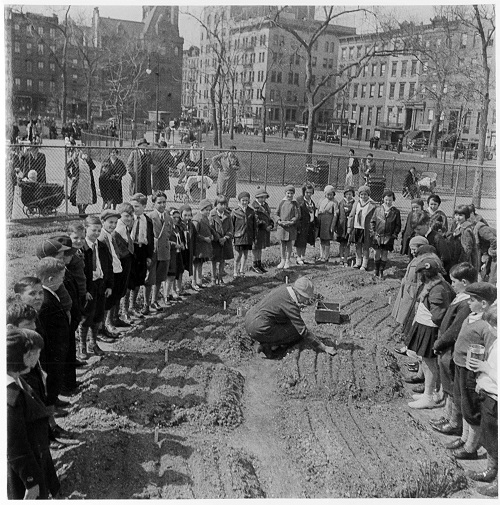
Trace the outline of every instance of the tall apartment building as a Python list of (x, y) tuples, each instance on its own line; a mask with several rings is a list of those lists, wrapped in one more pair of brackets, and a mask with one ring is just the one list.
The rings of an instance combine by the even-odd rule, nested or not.
[(199, 84), (199, 70), (200, 60), (199, 56), (200, 52), (199, 48), (195, 46), (192, 46), (188, 49), (183, 51), (182, 84), (182, 109), (185, 116), (198, 117), (198, 102), (199, 92), (198, 88)]
[[(426, 87), (433, 86), (425, 55), (395, 54), (376, 57), (364, 66), (359, 76), (351, 82), (348, 92), (336, 99), (336, 121), (341, 116), (341, 110), (345, 111), (344, 118), (349, 124), (349, 133), (354, 139), (367, 140), (376, 134), (378, 128), (385, 126), (403, 129), (407, 132), (417, 131), (430, 133), (436, 110), (436, 102), (432, 92), (427, 91)], [(458, 118), (461, 111), (463, 125), (461, 135), (463, 141), (477, 141), (479, 133), (479, 103), (458, 96), (442, 115), (441, 135), (454, 134), (457, 129)], [(379, 43), (375, 34), (341, 37), (340, 42), (339, 65), (348, 65), (354, 63), (368, 50)], [(464, 66), (479, 49), (479, 40), (469, 29), (457, 23), (452, 39), (449, 43), (456, 47), (458, 62), (462, 56)], [(446, 39), (443, 26), (438, 22), (418, 27), (418, 31), (421, 42), (425, 48), (433, 47), (438, 48), (446, 43)], [(487, 145), (494, 145), (496, 140), (495, 117), (495, 96), (491, 91), (491, 99)], [(494, 71), (494, 44), (488, 47), (490, 60)], [(394, 48), (394, 40), (386, 42), (386, 49)]]
[[(263, 114), (267, 115), (267, 124), (292, 126), (305, 120), (306, 105), (305, 90), (304, 52), (295, 38), (284, 29), (274, 26), (264, 18), (273, 7), (256, 6), (252, 7), (232, 6), (205, 12), (204, 24), (212, 31), (221, 30), (221, 35), (225, 32), (226, 55), (233, 59), (234, 72), (234, 92), (229, 85), (223, 103), (223, 121), (227, 123), (232, 113), (236, 123), (258, 128), (262, 126)], [(317, 39), (313, 52), (313, 71), (316, 81), (325, 75), (333, 73), (338, 59), (339, 37), (356, 33), (354, 28), (332, 25)], [(218, 60), (212, 47), (213, 39), (207, 38), (207, 32), (202, 30), (200, 42), (199, 109), (201, 118), (210, 121), (210, 85)], [(314, 7), (293, 6), (280, 16), (283, 22), (290, 24), (307, 38), (303, 30), (305, 22), (310, 25), (318, 22), (314, 20)], [(332, 116), (332, 102), (327, 102), (316, 114), (317, 122), (321, 125), (329, 122)], [(335, 83), (333, 77), (318, 98), (322, 98)], [(230, 110), (229, 96), (232, 92), (234, 99), (234, 111)], [(220, 23), (221, 15), (226, 20)]]
[[(103, 51), (111, 37), (121, 37), (125, 40), (136, 40), (138, 45), (143, 48), (147, 60), (142, 67), (152, 67), (149, 75), (145, 75), (141, 85), (145, 100), (144, 108), (136, 111), (138, 120), (146, 119), (148, 111), (152, 116), (156, 110), (156, 90), (158, 85), (158, 108), (166, 118), (181, 117), (181, 93), (183, 38), (179, 36), (178, 21), (178, 6), (144, 6), (142, 20), (138, 22), (101, 17), (98, 8), (94, 9), (91, 27), (79, 27), (78, 33), (82, 34), (87, 51)], [(62, 59), (63, 37), (57, 16), (47, 16), (30, 13), (21, 14), (9, 7), (5, 9), (6, 45), (6, 60), (12, 79), (7, 88), (7, 98), (14, 117), (40, 116), (51, 115), (59, 117), (62, 80)], [(71, 37), (68, 46), (66, 60), (68, 119), (79, 115), (85, 119), (86, 107), (85, 63), (76, 46), (75, 40)], [(114, 113), (106, 108), (102, 100), (96, 96), (93, 100), (93, 119), (108, 117)], [(105, 77), (101, 68), (96, 74), (94, 86), (95, 96), (105, 87)]]

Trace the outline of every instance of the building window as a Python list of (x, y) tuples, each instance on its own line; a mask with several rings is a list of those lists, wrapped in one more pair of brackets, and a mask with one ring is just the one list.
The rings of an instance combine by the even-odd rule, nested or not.
[(277, 83), (282, 83), (282, 73), (281, 71), (277, 73)]
[(38, 44), (37, 49), (39, 55), (43, 55), (44, 53), (44, 48), (43, 44)]
[(351, 107), (351, 119), (356, 119), (356, 115), (357, 105), (355, 104), (354, 103)]
[(19, 31), (20, 29), (20, 25), (18, 24), (14, 24), (14, 29), (15, 31)]
[(361, 58), (362, 54), (362, 46), (357, 46), (356, 56), (358, 59)]
[(50, 38), (53, 38), (51, 39), (55, 38), (55, 28), (50, 28), (49, 31)]
[(353, 98), (357, 98), (358, 94), (358, 90), (359, 84), (357, 83), (356, 82), (353, 86)]
[(19, 78), (15, 78), (14, 83), (15, 81), (15, 86), (16, 88), (20, 88), (21, 86), (21, 79)]
[(30, 60), (26, 60), (26, 70), (29, 74), (30, 73), (33, 71), (33, 66), (31, 61)]
[(15, 43), (14, 41), (14, 49), (15, 53), (20, 53), (20, 44), (17, 40)]
[(327, 68), (328, 63), (328, 59), (326, 58), (324, 58), (323, 61), (323, 68)]
[(412, 81), (409, 85), (409, 97), (410, 99), (414, 99), (415, 91), (415, 83), (413, 82)]
[(333, 59), (329, 59), (328, 62), (328, 67), (329, 69), (333, 69)]
[(401, 72), (401, 77), (406, 77), (407, 71), (407, 61), (403, 61), (402, 63)]
[(43, 36), (44, 30), (42, 26), (38, 27), (37, 32), (38, 30), (38, 35)]
[(480, 130), (481, 114), (479, 111), (477, 115), (476, 130), (476, 134), (479, 134)]
[(361, 98), (365, 98), (366, 96), (367, 85), (366, 84), (362, 84), (361, 89)]
[(411, 64), (411, 76), (415, 76), (417, 73), (417, 64), (418, 64), (417, 60), (413, 60)]
[(391, 82), (390, 84), (389, 93), (389, 99), (393, 99), (395, 94), (395, 83)]
[(376, 110), (375, 124), (376, 126), (380, 124), (380, 121), (382, 113), (382, 107), (377, 107)]
[(372, 77), (376, 76), (377, 68), (377, 64), (375, 63), (376, 64), (372, 64), (372, 68), (371, 75)]
[(364, 65), (362, 75), (364, 76), (362, 77), (366, 77), (368, 72), (368, 65)]
[(27, 89), (30, 90), (32, 89), (33, 83), (32, 79), (27, 79)]
[(372, 98), (373, 98), (375, 93), (374, 94), (375, 90), (375, 84), (370, 84), (369, 93), (369, 97)]
[(273, 89), (271, 90), (270, 91), (270, 100), (274, 100), (275, 98), (275, 90)]
[(296, 73), (294, 75), (294, 83), (295, 85), (299, 85), (299, 75), (300, 74)]
[(288, 77), (288, 84), (293, 84), (293, 72), (289, 72)]
[(359, 112), (358, 124), (362, 124), (364, 113), (364, 107), (360, 107)]
[(31, 54), (32, 50), (32, 43), (27, 42), (29, 43), (26, 44), (26, 48), (27, 54)]
[(354, 52), (355, 48), (352, 46), (350, 47), (349, 48), (349, 59), (353, 59), (354, 57)]
[(41, 92), (43, 92), (44, 88), (44, 82), (43, 80), (39, 80), (38, 83), (38, 90)]
[(467, 33), (462, 33), (461, 36), (461, 40), (460, 47), (461, 49), (465, 49), (467, 46)]
[(292, 101), (292, 92), (293, 91), (289, 90), (287, 92), (287, 98), (286, 96), (287, 101)]
[(393, 62), (392, 61), (391, 72), (391, 77), (396, 77), (397, 71), (397, 61)]
[(384, 96), (384, 84), (382, 83), (379, 84), (378, 93), (378, 97), (381, 98)]
[(43, 70), (44, 68), (44, 62), (40, 61), (38, 63), (38, 68), (39, 70)]
[(330, 53), (334, 53), (334, 42), (332, 42), (334, 41), (330, 42)]
[(329, 43), (327, 40), (325, 43), (325, 52), (328, 52), (329, 48)]
[(317, 56), (316, 58), (315, 56), (311, 58), (311, 61), (312, 67), (316, 67), (317, 61)]
[(344, 47), (341, 50), (341, 58), (342, 60), (346, 60), (347, 54), (347, 49), (348, 48)]
[(273, 70), (271, 73), (271, 83), (277, 82), (276, 81), (276, 71)]
[(367, 110), (367, 125), (371, 125), (372, 123), (373, 107), (368, 107)]
[(400, 83), (399, 90), (399, 97), (400, 99), (404, 98), (405, 90), (405, 83)]
[(386, 65), (385, 63), (381, 63), (380, 68), (380, 75), (381, 77), (385, 76), (386, 69)]
[(402, 113), (403, 110), (402, 107), (397, 107), (397, 113), (396, 120), (396, 124), (400, 124), (401, 123)]

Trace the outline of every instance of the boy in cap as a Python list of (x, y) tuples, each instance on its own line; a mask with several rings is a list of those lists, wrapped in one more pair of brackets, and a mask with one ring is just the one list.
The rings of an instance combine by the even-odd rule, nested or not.
[(475, 381), (475, 372), (466, 368), (467, 351), (470, 344), (485, 345), (485, 340), (490, 332), (488, 325), (483, 319), (483, 315), (497, 298), (496, 287), (491, 284), (483, 282), (477, 282), (468, 285), (465, 291), (470, 297), (468, 301), (471, 313), (463, 323), (454, 348), (453, 359), (455, 365), (454, 400), (461, 412), (463, 420), (462, 436), (446, 446), (453, 451), (453, 456), (457, 459), (478, 459), (477, 449), (480, 445), (480, 428), (481, 416), (479, 395), (469, 385)]
[[(86, 303), (83, 309), (83, 317), (79, 329), (79, 356), (85, 358), (87, 354), (103, 355), (104, 351), (97, 345), (98, 332), (104, 320), (105, 300), (112, 292), (113, 282), (112, 259), (107, 247), (101, 242), (97, 240), (101, 233), (102, 225), (101, 220), (93, 215), (85, 219), (86, 235), (83, 248), (87, 283)], [(113, 341), (104, 337), (98, 339), (107, 342)], [(88, 341), (87, 338), (90, 330), (90, 335)]]
[(271, 217), (271, 211), (269, 206), (266, 201), (269, 195), (266, 191), (261, 189), (257, 191), (254, 202), (252, 204), (255, 214), (257, 227), (255, 245), (252, 251), (254, 261), (252, 270), (256, 273), (265, 273), (267, 272), (262, 265), (262, 250), (270, 246), (270, 233), (274, 226), (274, 222)]
[(234, 233), (234, 247), (236, 251), (236, 257), (234, 261), (234, 278), (245, 275), (246, 263), (248, 256), (248, 251), (251, 250), (256, 238), (257, 222), (254, 210), (249, 205), (251, 195), (247, 192), (239, 192), (238, 197), (239, 205), (232, 212), (232, 221)]
[[(195, 229), (195, 237), (196, 235), (193, 257), (193, 283), (197, 285), (199, 288), (203, 288), (202, 279), (202, 268), (203, 262), (211, 260), (213, 252), (212, 249), (212, 241), (214, 237), (209, 221), (208, 217), (212, 208), (212, 203), (207, 199), (205, 199), (200, 202), (199, 212), (194, 216), (192, 221)], [(214, 278), (211, 282), (215, 282)]]
[(303, 339), (308, 340), (316, 348), (333, 356), (337, 353), (334, 348), (326, 346), (308, 330), (301, 316), (301, 308), (312, 303), (315, 299), (314, 288), (312, 281), (305, 277), (299, 277), (292, 286), (282, 285), (272, 291), (248, 311), (245, 317), (245, 328), (250, 337), (258, 343), (257, 352), (263, 352), (267, 358), (276, 357), (276, 351), (281, 352), (294, 345)]
[(102, 227), (98, 240), (105, 245), (111, 258), (111, 263), (113, 279), (113, 288), (111, 293), (105, 300), (104, 323), (100, 329), (100, 335), (106, 339), (113, 341), (117, 338), (119, 331), (114, 325), (115, 312), (118, 308), (118, 304), (120, 299), (117, 295), (115, 289), (115, 282), (123, 270), (121, 262), (118, 254), (115, 236), (115, 231), (118, 220), (121, 216), (120, 212), (110, 209), (106, 209), (101, 212), (100, 219)]

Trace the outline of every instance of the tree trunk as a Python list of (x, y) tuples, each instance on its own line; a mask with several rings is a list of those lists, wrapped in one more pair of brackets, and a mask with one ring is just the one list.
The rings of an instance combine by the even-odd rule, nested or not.
[(61, 70), (62, 68), (62, 101), (61, 114), (62, 124), (66, 123), (67, 119), (67, 73), (66, 64), (67, 46), (68, 42), (67, 37), (65, 37), (63, 46), (62, 61)]
[(215, 147), (218, 147), (219, 143), (219, 139), (218, 136), (219, 134), (217, 118), (217, 114), (215, 98), (215, 89), (213, 85), (210, 89), (210, 95), (212, 114), (212, 119), (214, 134), (214, 140), (213, 142)]
[(428, 147), (428, 156), (433, 158), (437, 158), (437, 153), (438, 133), (439, 131), (441, 111), (436, 109), (436, 115), (434, 120), (433, 120), (430, 137)]
[(91, 113), (92, 108), (91, 89), (91, 84), (89, 83), (87, 87), (86, 102), (87, 111), (86, 112), (86, 120), (89, 125), (90, 125)]
[(234, 78), (233, 76), (231, 83), (232, 81), (232, 86), (230, 104), (231, 109), (230, 118), (230, 139), (234, 141)]
[(223, 145), (222, 140), (223, 127), (222, 114), (222, 98), (223, 97), (219, 96), (218, 108), (219, 134), (219, 146), (222, 150)]
[(267, 120), (266, 103), (266, 99), (264, 95), (263, 102), (263, 117), (262, 126), (263, 124), (262, 133), (262, 140), (264, 144), (266, 141), (266, 134)]
[(489, 98), (489, 93), (486, 93), (484, 99), (482, 108), (480, 112), (479, 137), (479, 141), (477, 159), (477, 165), (475, 171), (473, 188), (472, 201), (476, 208), (481, 208), (481, 197), (483, 181), (483, 166), (485, 155), (485, 150), (487, 130), (488, 125), (487, 120), (490, 99)]
[(312, 155), (313, 149), (314, 119), (316, 110), (312, 104), (308, 104), (308, 120), (307, 124), (308, 128), (307, 130), (306, 147), (306, 153), (311, 153)]

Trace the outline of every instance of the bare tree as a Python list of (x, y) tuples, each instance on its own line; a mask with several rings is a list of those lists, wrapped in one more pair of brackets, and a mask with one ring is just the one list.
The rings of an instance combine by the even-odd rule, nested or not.
[[(330, 24), (342, 17), (357, 12), (363, 12), (370, 16), (374, 16), (373, 12), (363, 8), (344, 9), (333, 7), (322, 7), (323, 19), (314, 23), (307, 24), (289, 19), (282, 14), (286, 7), (280, 8), (273, 14), (269, 15), (268, 20), (275, 26), (292, 35), (298, 43), (303, 54), (305, 69), (305, 85), (307, 125), (308, 126), (306, 148), (306, 153), (312, 153), (313, 147), (313, 135), (315, 114), (330, 98), (340, 93), (348, 86), (350, 82), (358, 77), (363, 66), (375, 56), (381, 56), (395, 53), (394, 51), (385, 49), (378, 50), (378, 41), (373, 43), (369, 50), (355, 62), (345, 66), (337, 67), (316, 79), (313, 73), (312, 54), (315, 44), (322, 35), (327, 31)], [(320, 91), (325, 91), (321, 98)]]
[(496, 29), (495, 22), (495, 4), (488, 5), (456, 6), (452, 7), (452, 12), (460, 21), (463, 25), (471, 30), (474, 37), (478, 38), (480, 42), (480, 62), (481, 74), (477, 76), (478, 91), (478, 95), (481, 106), (480, 110), (479, 125), (479, 141), (477, 159), (478, 165), (475, 171), (473, 190), (473, 202), (479, 209), (481, 204), (481, 195), (483, 180), (483, 165), (485, 156), (485, 152), (488, 123), (488, 116), (491, 99), (490, 92), (493, 86), (492, 79), (492, 68), (493, 60), (488, 48), (493, 45), (493, 37)]

